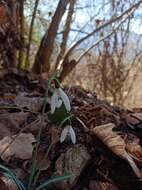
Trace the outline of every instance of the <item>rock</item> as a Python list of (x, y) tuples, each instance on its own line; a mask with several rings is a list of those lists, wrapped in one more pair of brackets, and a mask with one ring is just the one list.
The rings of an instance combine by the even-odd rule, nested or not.
[(88, 152), (87, 151), (86, 147), (85, 147), (81, 145), (77, 145), (67, 150), (67, 152), (66, 152), (60, 156), (56, 163), (56, 170), (58, 175), (62, 175), (67, 172), (68, 173), (73, 174), (73, 177), (69, 180), (65, 182), (60, 182), (62, 183), (58, 184), (57, 183), (58, 189), (62, 190), (66, 189), (69, 190), (74, 186), (77, 181), (83, 170), (87, 164), (90, 158), (90, 156)]

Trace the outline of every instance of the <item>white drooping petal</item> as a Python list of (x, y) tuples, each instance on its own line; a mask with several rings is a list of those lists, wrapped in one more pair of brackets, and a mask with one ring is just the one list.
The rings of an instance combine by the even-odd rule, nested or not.
[(50, 103), (51, 109), (51, 110), (52, 115), (55, 111), (57, 104), (58, 100), (58, 96), (56, 90), (55, 90), (51, 98), (51, 105)]
[(57, 106), (57, 108), (60, 108), (62, 104), (62, 100), (60, 99), (58, 99)]
[(66, 126), (62, 131), (61, 133), (60, 140), (61, 143), (65, 140), (69, 132), (69, 127), (71, 126)]
[(69, 131), (69, 132), (71, 139), (72, 143), (75, 144), (76, 142), (76, 137), (74, 129), (73, 130), (72, 126), (70, 126)]
[(60, 88), (58, 89), (59, 95), (62, 99), (62, 101), (63, 101), (65, 106), (68, 112), (69, 111), (71, 110), (71, 107), (69, 99), (65, 92)]

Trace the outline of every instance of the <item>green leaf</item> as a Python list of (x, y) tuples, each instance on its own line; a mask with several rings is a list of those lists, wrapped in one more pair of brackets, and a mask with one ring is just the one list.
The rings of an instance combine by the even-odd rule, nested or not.
[(8, 177), (14, 181), (17, 186), (19, 190), (26, 190), (23, 184), (22, 183), (15, 175), (11, 170), (6, 167), (2, 165), (0, 165), (0, 169), (2, 170), (3, 176), (4, 174), (7, 178)]
[(65, 107), (62, 103), (62, 106), (60, 108), (56, 108), (56, 109), (54, 113), (54, 114), (49, 113), (48, 116), (49, 120), (53, 123), (55, 123), (59, 125), (64, 121), (64, 119), (70, 116), (70, 113), (67, 112)]
[(4, 172), (3, 175), (8, 178), (14, 181), (17, 186), (19, 189), (20, 190), (26, 190), (26, 189), (23, 184), (20, 180), (16, 178), (16, 183), (12, 176), (8, 173)]
[(34, 177), (35, 173), (37, 168), (36, 169), (37, 165), (37, 160), (35, 159), (33, 160), (32, 161), (31, 168), (30, 169), (31, 173), (30, 174), (28, 186), (28, 190), (30, 190)]

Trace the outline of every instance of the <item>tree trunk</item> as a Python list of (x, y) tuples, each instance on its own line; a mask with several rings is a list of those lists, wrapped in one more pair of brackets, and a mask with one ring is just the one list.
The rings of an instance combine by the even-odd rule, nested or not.
[(30, 49), (32, 41), (32, 37), (34, 24), (36, 16), (37, 10), (40, 0), (35, 0), (35, 3), (33, 12), (31, 21), (30, 26), (28, 40), (28, 44), (26, 54), (25, 68), (28, 69), (29, 69), (30, 63), (29, 59), (30, 53)]
[(70, 3), (69, 9), (66, 21), (64, 28), (62, 40), (62, 42), (60, 46), (60, 52), (58, 56), (57, 57), (55, 65), (55, 69), (57, 69), (58, 66), (64, 55), (66, 50), (67, 42), (71, 26), (73, 14), (74, 12), (74, 8), (76, 0), (71, 0)]
[(41, 41), (41, 43), (35, 59), (35, 62), (33, 68), (33, 72), (37, 74), (41, 73), (42, 72), (46, 72), (48, 73), (50, 69), (50, 60), (53, 50), (55, 39), (59, 25), (61, 21), (62, 17), (65, 12), (67, 6), (70, 0), (60, 0), (54, 15), (48, 30), (45, 34)]
[(19, 53), (18, 68), (22, 68), (24, 56), (23, 48), (24, 44), (24, 1), (21, 1), (19, 4), (19, 23), (20, 37), (20, 44), (21, 42), (20, 46)]
[(15, 67), (16, 65), (17, 60), (16, 55), (16, 50), (19, 46), (19, 41), (17, 19), (17, 5), (15, 1), (16, 0), (2, 0), (4, 1), (0, 2), (0, 55), (1, 59), (0, 62), (4, 65), (2, 66), (7, 68), (10, 67)]
[(61, 73), (60, 78), (59, 77), (60, 82), (63, 82), (65, 78), (70, 74), (68, 73), (72, 73), (71, 72), (75, 67), (77, 64), (76, 60), (74, 60), (74, 59), (70, 61), (67, 59), (63, 61), (65, 62), (64, 63), (65, 67), (64, 65), (63, 70)]

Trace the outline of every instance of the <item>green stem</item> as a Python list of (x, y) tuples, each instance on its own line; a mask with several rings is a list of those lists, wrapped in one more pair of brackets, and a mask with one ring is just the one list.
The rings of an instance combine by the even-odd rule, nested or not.
[[(34, 185), (35, 186), (39, 176), (40, 172), (40, 171), (37, 171), (37, 158), (38, 150), (40, 144), (40, 140), (43, 127), (44, 117), (43, 117), (45, 112), (47, 101), (48, 96), (48, 92), (50, 88), (51, 84), (53, 80), (56, 80), (59, 85), (60, 85), (60, 84), (59, 80), (56, 77), (58, 73), (56, 72), (58, 72), (57, 70), (51, 78), (50, 77), (47, 83), (47, 86), (45, 94), (44, 102), (42, 111), (41, 116), (42, 114), (41, 121), (41, 126), (38, 132), (37, 138), (37, 142), (34, 153), (32, 161), (31, 172), (30, 179), (28, 185), (28, 189), (26, 190), (30, 190), (34, 189)], [(45, 155), (46, 156), (45, 158), (47, 157), (50, 150), (52, 146), (52, 144), (51, 144), (48, 149)], [(36, 170), (37, 172), (36, 174)]]
[[(51, 149), (53, 144), (51, 143), (48, 148), (44, 156), (44, 158), (40, 161), (43, 162), (41, 161), (47, 158), (49, 154), (49, 152)], [(33, 186), (35, 186), (40, 174), (41, 170), (38, 170), (38, 171), (34, 179)]]
[(41, 126), (38, 132), (37, 138), (37, 142), (34, 153), (32, 161), (31, 173), (30, 178), (28, 185), (28, 189), (26, 190), (30, 190), (34, 189), (34, 184), (35, 186), (38, 178), (38, 172), (37, 175), (35, 174), (37, 169), (37, 161), (36, 163), (37, 159), (38, 149), (40, 144), (40, 140), (43, 127), (44, 117), (43, 117), (45, 112), (47, 101), (46, 101), (48, 97), (48, 92), (52, 81), (55, 77), (55, 75), (53, 76), (48, 80), (47, 85), (46, 91), (45, 94), (44, 102), (42, 111), (41, 116), (42, 114), (41, 121)]
[(64, 123), (65, 123), (68, 119), (71, 126), (71, 120), (69, 119), (73, 117), (73, 115), (70, 115), (64, 119), (61, 123), (59, 127), (62, 127)]

